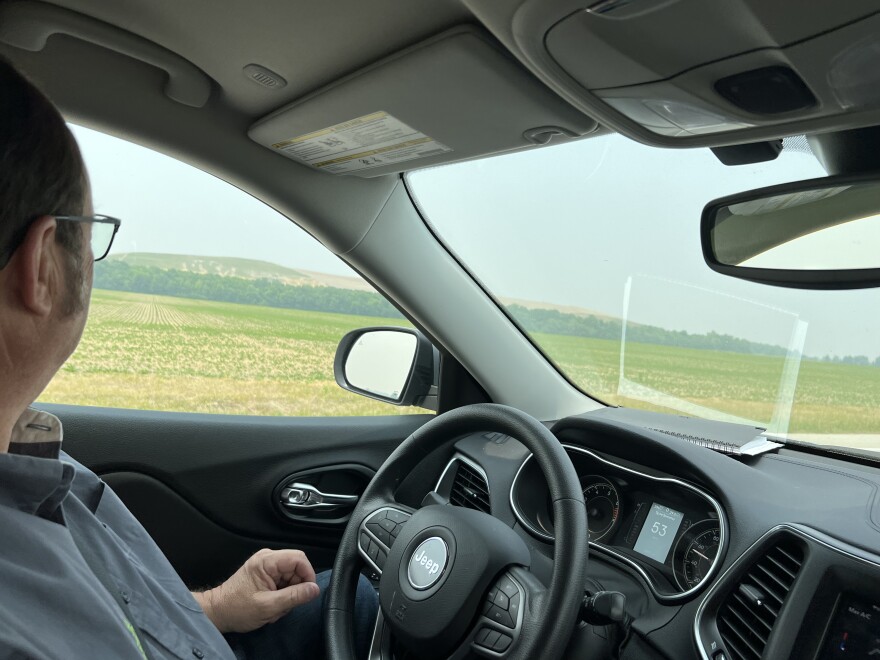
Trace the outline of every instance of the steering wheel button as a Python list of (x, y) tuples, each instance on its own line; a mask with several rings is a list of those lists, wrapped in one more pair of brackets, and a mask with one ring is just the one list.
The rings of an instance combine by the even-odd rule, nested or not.
[(506, 576), (499, 580), (498, 586), (500, 590), (504, 592), (508, 597), (511, 597), (518, 593), (518, 589), (514, 583)]
[(378, 521), (379, 526), (386, 530), (390, 533), (397, 525), (392, 519), (384, 518)]
[(493, 621), (509, 628), (514, 628), (515, 626), (514, 622), (510, 615), (507, 611), (500, 608), (497, 605), (493, 605), (490, 609), (489, 613), (485, 616)]
[(368, 548), (370, 544), (371, 540), (367, 534), (362, 532), (360, 536), (360, 547), (364, 552), (368, 552)]
[(511, 637), (503, 633), (501, 633), (498, 638), (495, 642), (492, 647), (495, 651), (499, 652), (503, 652), (507, 650), (511, 643), (512, 639)]
[(391, 536), (387, 530), (374, 523), (369, 523), (367, 526), (370, 531), (375, 535), (378, 540), (386, 546), (390, 548), (391, 542)]
[(380, 570), (384, 570), (384, 566), (387, 559), (387, 555), (384, 550), (378, 547), (377, 557), (376, 555), (375, 562)]
[(498, 632), (491, 629), (482, 643), (482, 645), (489, 649), (494, 649), (494, 645), (498, 640), (502, 633)]
[(386, 510), (386, 518), (391, 520), (396, 523), (401, 524), (409, 520), (409, 515), (403, 512), (395, 510)]
[(518, 614), (520, 602), (520, 594), (518, 593), (511, 598), (510, 597), (508, 611), (512, 618), (516, 620)]
[(507, 610), (509, 605), (509, 598), (502, 591), (498, 591), (493, 601), (495, 605), (499, 607), (500, 609)]
[(367, 553), (371, 560), (375, 562), (377, 558), (380, 551), (380, 547), (375, 543), (371, 542), (367, 550)]

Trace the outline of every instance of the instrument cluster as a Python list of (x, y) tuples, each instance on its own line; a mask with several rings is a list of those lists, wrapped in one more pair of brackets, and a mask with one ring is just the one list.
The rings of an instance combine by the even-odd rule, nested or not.
[[(725, 543), (726, 527), (721, 507), (709, 494), (691, 484), (669, 476), (653, 474), (639, 466), (624, 464), (579, 447), (567, 445), (566, 449), (578, 473), (587, 508), (591, 550), (626, 564), (640, 575), (660, 599), (674, 599), (689, 596), (701, 588), (717, 569)], [(511, 504), (520, 523), (535, 536), (547, 541), (553, 540), (553, 514), (547, 486), (536, 465), (528, 458), (518, 473), (511, 490)]]

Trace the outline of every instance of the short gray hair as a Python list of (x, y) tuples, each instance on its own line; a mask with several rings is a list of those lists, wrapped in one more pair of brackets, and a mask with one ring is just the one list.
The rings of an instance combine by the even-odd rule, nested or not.
[[(87, 174), (81, 154), (73, 136), (59, 112), (45, 96), (7, 61), (0, 57), (0, 270), (4, 267), (23, 240), (32, 221), (43, 215), (82, 215), (88, 203), (89, 188)], [(78, 223), (60, 222), (56, 232), (57, 241), (72, 252), (81, 250), (82, 230)]]

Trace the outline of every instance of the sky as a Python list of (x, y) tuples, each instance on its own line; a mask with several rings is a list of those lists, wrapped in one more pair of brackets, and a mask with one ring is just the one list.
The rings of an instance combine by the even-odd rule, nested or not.
[(880, 307), (876, 288), (858, 291), (803, 291), (755, 284), (717, 274), (706, 266), (701, 253), (699, 226), (702, 208), (714, 198), (784, 182), (825, 176), (824, 170), (810, 153), (785, 152), (774, 162), (734, 167), (723, 166), (709, 149), (655, 149), (614, 134), (564, 145), (417, 172), (410, 179), (417, 198), (443, 237), (495, 294), (585, 308), (630, 320), (688, 332), (717, 332), (788, 347), (797, 328), (807, 323), (803, 350), (807, 356), (862, 354), (874, 359), (880, 354)]
[(84, 155), (93, 191), (95, 212), (120, 218), (123, 222), (112, 249), (112, 254), (131, 252), (162, 252), (208, 256), (230, 256), (268, 261), (289, 267), (335, 274), (357, 276), (348, 266), (308, 234), (273, 209), (239, 189), (203, 171), (152, 150), (80, 126), (71, 126)]
[[(698, 238), (702, 206), (716, 197), (786, 181), (825, 175), (812, 154), (784, 152), (776, 162), (735, 167), (723, 166), (708, 149), (690, 150), (652, 149), (615, 135), (554, 147), (420, 171), (408, 178), (413, 190), (439, 233), (496, 295), (580, 307), (676, 330), (723, 333), (788, 347), (795, 329), (807, 324), (804, 352), (809, 356), (863, 354), (873, 359), (879, 355), (877, 290), (838, 292), (798, 291), (743, 282), (714, 273), (703, 262)], [(124, 220), (112, 252), (165, 252), (260, 259), (295, 268), (355, 276), (343, 262), (290, 221), (247, 194), (210, 175), (155, 152), (81, 127), (73, 127), (89, 168), (97, 211)]]

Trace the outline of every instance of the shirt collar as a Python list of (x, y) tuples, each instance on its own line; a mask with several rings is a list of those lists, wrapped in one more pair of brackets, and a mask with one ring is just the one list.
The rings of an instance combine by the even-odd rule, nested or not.
[(8, 453), (0, 453), (0, 504), (56, 522), (63, 522), (60, 506), (70, 490), (74, 475), (74, 465), (58, 460), (60, 452), (62, 429), (60, 421), (50, 414), (29, 408), (19, 419), (13, 429), (12, 439)]
[(58, 458), (61, 446), (63, 435), (62, 425), (59, 419), (49, 413), (31, 408), (27, 408), (13, 427), (9, 449), (9, 453), (30, 456), (40, 458)]

